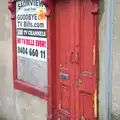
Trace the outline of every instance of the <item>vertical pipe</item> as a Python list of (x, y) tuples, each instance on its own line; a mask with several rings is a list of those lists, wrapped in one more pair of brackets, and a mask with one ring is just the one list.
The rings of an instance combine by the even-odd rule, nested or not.
[(107, 92), (108, 98), (108, 106), (107, 104), (108, 108), (108, 120), (111, 120), (112, 106), (112, 44), (113, 30), (113, 25), (114, 11), (114, 0), (107, 0), (107, 7), (106, 5), (107, 9), (107, 27), (106, 31), (107, 35), (106, 38), (107, 36), (107, 62), (106, 66), (107, 64), (106, 69), (107, 74), (106, 78), (107, 77), (106, 81), (108, 90), (107, 89), (108, 94)]

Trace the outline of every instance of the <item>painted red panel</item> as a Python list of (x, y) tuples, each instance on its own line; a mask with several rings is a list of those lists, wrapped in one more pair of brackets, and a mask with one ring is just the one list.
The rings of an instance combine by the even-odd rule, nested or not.
[[(98, 118), (93, 114), (98, 111), (94, 111), (95, 104), (94, 99), (94, 94), (95, 90), (97, 90), (96, 84), (97, 82), (97, 77), (96, 77), (98, 66), (97, 60), (96, 58), (98, 57), (96, 53), (98, 48), (97, 45), (98, 37), (97, 39), (97, 34), (98, 30), (96, 29), (98, 24), (97, 23), (97, 12), (96, 14), (95, 12), (98, 7), (98, 5), (97, 1), (92, 0), (80, 0), (82, 1), (77, 0), (76, 4), (75, 15), (75, 38), (75, 52), (76, 54), (79, 53), (79, 63), (76, 63), (75, 68), (75, 82), (77, 83), (75, 89), (75, 107), (76, 115), (75, 113), (76, 120), (82, 119), (89, 120), (94, 120)], [(93, 10), (94, 12), (95, 14), (93, 14)]]
[(79, 100), (77, 104), (78, 104), (80, 116), (79, 116), (78, 120), (80, 119), (83, 120), (81, 119), (89, 120), (93, 120), (93, 111), (92, 113), (93, 109), (93, 96), (91, 94), (83, 92), (80, 92), (79, 95)]
[[(54, 4), (55, 4), (55, 19), (56, 33), (55, 32), (56, 38), (56, 56), (57, 68), (56, 70), (57, 74), (56, 78), (57, 96), (56, 95), (57, 101), (57, 112), (58, 110), (57, 117), (61, 117), (61, 120), (63, 119), (68, 120), (68, 118), (72, 118), (74, 113), (73, 98), (74, 100), (73, 94), (74, 96), (74, 89), (72, 89), (72, 82), (74, 75), (73, 59), (74, 43), (74, 25), (73, 27), (74, 21), (74, 11), (73, 0), (56, 0)], [(66, 79), (64, 78), (67, 77)]]
[(60, 88), (61, 94), (61, 109), (67, 112), (71, 111), (70, 110), (70, 95), (69, 88), (65, 86), (61, 86), (61, 90)]
[[(91, 120), (96, 119), (94, 115), (94, 91), (98, 89), (96, 89), (96, 85), (97, 77), (96, 79), (97, 73), (97, 48), (98, 50), (97, 43), (97, 31), (98, 33), (97, 27), (98, 23), (96, 18), (98, 17), (96, 11), (98, 6), (98, 2), (93, 0), (70, 0), (72, 1), (66, 0), (58, 0), (54, 1), (54, 23), (52, 23), (52, 26), (55, 26), (54, 32), (56, 45), (56, 58), (55, 58), (57, 63), (56, 70), (57, 74), (56, 79), (56, 83), (55, 81), (56, 86), (54, 89), (58, 91), (52, 95), (56, 94), (56, 96), (52, 99), (57, 100), (55, 109), (57, 116), (55, 119), (60, 118), (60, 120), (65, 120), (69, 119), (72, 120), (76, 120), (83, 119), (81, 114), (85, 114), (84, 115), (85, 120)], [(60, 76), (61, 72), (62, 73), (68, 74), (68, 80), (63, 80)], [(79, 84), (78, 85), (78, 81), (83, 81)], [(65, 109), (67, 108), (68, 110)]]
[(61, 115), (59, 119), (60, 120), (70, 120), (70, 118), (64, 115)]

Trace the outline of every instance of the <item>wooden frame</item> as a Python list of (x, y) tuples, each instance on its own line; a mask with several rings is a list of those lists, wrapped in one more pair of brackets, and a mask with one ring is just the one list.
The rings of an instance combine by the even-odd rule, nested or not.
[[(23, 80), (21, 81), (17, 79), (17, 58), (16, 53), (17, 55), (16, 50), (16, 0), (9, 0), (8, 3), (8, 7), (11, 12), (12, 28), (12, 44), (13, 60), (13, 74), (14, 84), (14, 88), (22, 91), (33, 95), (36, 96), (37, 96), (45, 100), (49, 99), (48, 98), (48, 94), (45, 93), (40, 90), (40, 88), (34, 85), (28, 83)], [(50, 58), (51, 54), (50, 56), (51, 53), (49, 49), (48, 51), (48, 57), (49, 55), (48, 60), (48, 79), (51, 79), (50, 78), (51, 74), (51, 66), (50, 68), (51, 64)], [(50, 48), (49, 39), (49, 34), (47, 38), (48, 40), (48, 49)], [(49, 80), (48, 87), (48, 89), (51, 89), (49, 86), (50, 86), (49, 84), (50, 82), (51, 84), (50, 80)], [(49, 26), (49, 21), (48, 23), (48, 28)], [(49, 90), (47, 90), (49, 91), (51, 90)]]
[[(48, 26), (48, 28), (47, 28), (49, 32), (48, 33), (47, 39), (48, 41), (48, 94), (47, 94), (43, 92), (37, 87), (34, 85), (32, 85), (24, 81), (21, 81), (17, 80), (17, 64), (16, 47), (16, 0), (9, 0), (8, 3), (8, 8), (11, 12), (12, 29), (12, 43), (13, 47), (12, 45), (13, 59), (13, 72), (14, 88), (22, 91), (33, 95), (36, 96), (37, 96), (47, 101), (48, 101), (48, 120), (52, 120), (52, 92), (53, 88), (52, 90), (52, 70), (53, 72), (51, 65), (52, 67), (52, 59), (55, 59), (51, 57), (52, 52), (50, 51), (52, 50), (51, 43), (51, 19), (53, 18), (49, 18), (47, 22)], [(50, 12), (49, 6), (46, 0), (43, 0), (43, 4), (47, 7), (47, 14), (45, 15), (49, 16)], [(52, 6), (50, 6), (51, 8), (52, 10)]]

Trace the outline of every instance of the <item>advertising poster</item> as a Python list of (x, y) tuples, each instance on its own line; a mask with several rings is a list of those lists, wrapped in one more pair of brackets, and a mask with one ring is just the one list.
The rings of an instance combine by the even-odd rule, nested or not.
[[(45, 78), (47, 75), (47, 19), (45, 15), (46, 13), (46, 9), (44, 5), (42, 4), (41, 0), (21, 0), (16, 2), (16, 32), (17, 54), (17, 58), (18, 72), (17, 70), (18, 75), (18, 79), (26, 80), (29, 83), (40, 86), (44, 88), (46, 85), (47, 87), (47, 78)], [(43, 75), (45, 76), (41, 76), (41, 74)]]

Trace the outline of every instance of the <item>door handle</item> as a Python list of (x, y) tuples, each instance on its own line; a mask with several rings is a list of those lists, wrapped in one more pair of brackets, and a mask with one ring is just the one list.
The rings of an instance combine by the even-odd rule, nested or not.
[(69, 57), (69, 61), (72, 63), (74, 63), (74, 55), (73, 57), (74, 52), (70, 52)]
[(79, 78), (76, 82), (76, 84), (77, 86), (83, 83), (84, 82), (80, 79)]
[(80, 60), (80, 53), (78, 53), (80, 52), (76, 53), (75, 58), (75, 63), (78, 64)]

